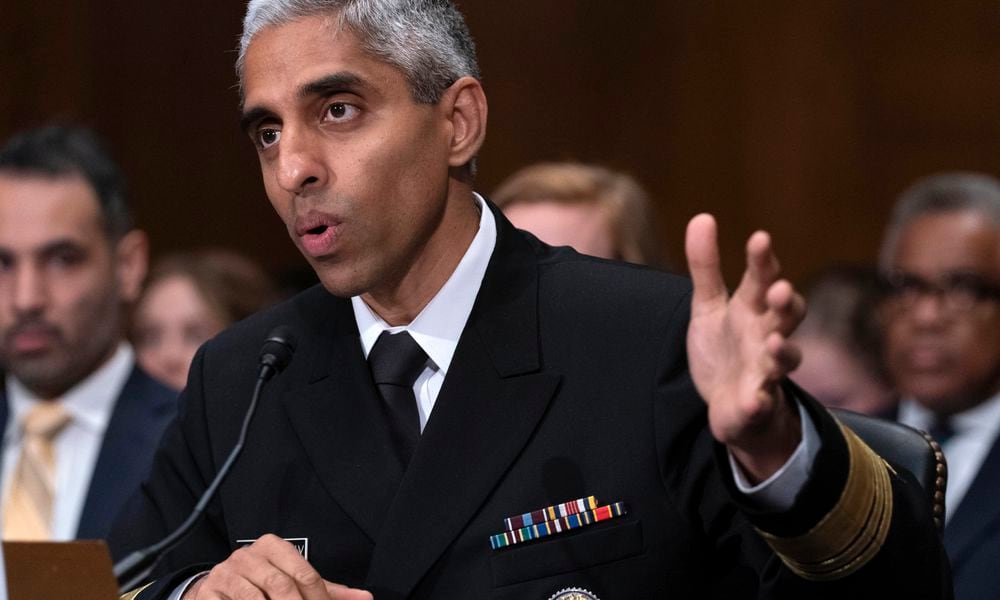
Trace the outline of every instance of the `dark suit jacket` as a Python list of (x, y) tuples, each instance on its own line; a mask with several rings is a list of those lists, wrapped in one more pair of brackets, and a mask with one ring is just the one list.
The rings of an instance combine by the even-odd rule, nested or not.
[(956, 599), (964, 600), (1000, 598), (1000, 438), (994, 443), (969, 489), (946, 525), (944, 540), (952, 565)]
[[(299, 346), (290, 366), (266, 388), (245, 449), (200, 527), (164, 561), (159, 581), (138, 598), (157, 597), (189, 572), (186, 565), (223, 561), (241, 541), (271, 532), (286, 538), (308, 538), (309, 560), (327, 579), (373, 590), (379, 600), (406, 598), (547, 599), (566, 587), (586, 588), (601, 598), (865, 598), (888, 582), (912, 599), (949, 597), (941, 546), (924, 499), (912, 479), (893, 477), (894, 518), (887, 542), (874, 560), (847, 579), (820, 587), (791, 575), (753, 528), (753, 524), (778, 535), (797, 536), (812, 528), (838, 499), (849, 470), (846, 445), (831, 417), (806, 397), (825, 446), (793, 510), (777, 515), (753, 510), (735, 492), (723, 452), (706, 429), (706, 412), (687, 375), (685, 344), (691, 289), (687, 280), (551, 248), (518, 231), (498, 213), (498, 245), (432, 414), (405, 474), (394, 461), (378, 398), (362, 352), (350, 302), (317, 287), (226, 332), (204, 347), (196, 357), (177, 423), (166, 434), (151, 477), (117, 525), (111, 548), (118, 556), (161, 537), (183, 520), (233, 445), (253, 388), (259, 346), (271, 328), (281, 323), (295, 330)], [(592, 493), (602, 502), (625, 501), (630, 511), (625, 517), (499, 551), (490, 550), (489, 535), (503, 531), (503, 518)]]
[[(161, 435), (176, 413), (177, 394), (154, 380), (136, 365), (127, 380), (115, 404), (98, 456), (81, 515), (76, 537), (80, 539), (102, 539), (107, 537), (114, 519), (118, 512), (146, 476)], [(8, 404), (5, 391), (0, 387), (0, 432), (5, 428), (8, 416)]]

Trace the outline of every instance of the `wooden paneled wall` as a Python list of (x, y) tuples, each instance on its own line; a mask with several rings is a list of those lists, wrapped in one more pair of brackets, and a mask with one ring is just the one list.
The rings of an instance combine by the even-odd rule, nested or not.
[[(740, 267), (743, 240), (755, 227), (771, 229), (789, 275), (799, 279), (826, 263), (872, 259), (895, 194), (916, 177), (941, 170), (974, 169), (1000, 175), (1000, 4), (994, 0), (843, 0), (746, 2), (742, 0), (631, 0), (622, 3), (593, 0), (465, 0), (461, 2), (477, 41), (491, 110), (488, 140), (481, 157), (480, 189), (487, 193), (515, 168), (536, 160), (573, 159), (606, 163), (636, 175), (657, 198), (657, 226), (668, 254), (680, 259), (684, 223), (694, 213), (708, 209), (720, 217), (725, 265), (732, 284)], [(244, 4), (233, 0), (153, 2), (142, 0), (3, 0), (0, 22), (0, 137), (56, 117), (92, 124), (107, 137), (127, 171), (140, 221), (152, 234), (157, 252), (216, 243), (234, 246), (276, 269), (301, 262), (264, 196), (253, 150), (238, 130), (232, 60)]]

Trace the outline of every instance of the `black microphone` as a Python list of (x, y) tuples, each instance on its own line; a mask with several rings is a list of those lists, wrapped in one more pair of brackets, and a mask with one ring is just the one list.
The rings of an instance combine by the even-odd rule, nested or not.
[(258, 373), (258, 378), (266, 381), (282, 371), (289, 364), (296, 348), (296, 344), (294, 336), (289, 328), (285, 326), (278, 326), (272, 330), (262, 347), (259, 356), (260, 369)]
[(149, 576), (159, 559), (176, 546), (193, 528), (216, 493), (243, 448), (249, 426), (256, 409), (260, 393), (265, 383), (289, 364), (296, 347), (296, 342), (290, 329), (284, 326), (278, 326), (272, 330), (262, 347), (259, 357), (259, 367), (256, 385), (249, 405), (246, 412), (237, 442), (211, 483), (203, 493), (191, 514), (178, 528), (161, 541), (132, 553), (114, 565), (113, 572), (119, 584), (122, 594), (134, 588)]

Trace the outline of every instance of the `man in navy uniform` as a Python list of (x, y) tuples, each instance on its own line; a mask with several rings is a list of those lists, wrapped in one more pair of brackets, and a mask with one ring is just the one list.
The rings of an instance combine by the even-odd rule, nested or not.
[[(731, 297), (721, 279), (714, 219), (701, 214), (688, 225), (687, 253), (695, 288), (687, 280), (553, 248), (516, 229), (474, 189), (475, 159), (486, 132), (487, 106), (471, 40), (459, 11), (447, 0), (252, 1), (247, 11), (239, 61), (244, 128), (257, 149), (268, 198), (323, 284), (238, 326), (203, 347), (194, 362), (179, 421), (166, 435), (151, 478), (121, 521), (118, 553), (156, 540), (183, 520), (233, 444), (251, 393), (259, 345), (277, 324), (290, 328), (298, 339), (296, 357), (263, 394), (247, 446), (201, 526), (165, 560), (158, 580), (135, 597), (348, 599), (355, 598), (782, 598), (863, 596), (891, 580), (900, 596), (946, 598), (950, 588), (930, 510), (910, 476), (888, 465), (783, 377), (799, 360), (787, 338), (804, 313), (803, 301), (783, 279), (766, 233), (749, 238), (745, 278)], [(589, 514), (521, 531), (530, 514), (557, 516), (559, 503)]]

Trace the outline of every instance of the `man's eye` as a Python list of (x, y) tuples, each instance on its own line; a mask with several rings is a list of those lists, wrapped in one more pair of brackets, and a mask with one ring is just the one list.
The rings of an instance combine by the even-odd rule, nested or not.
[(353, 105), (342, 102), (335, 102), (327, 107), (325, 118), (332, 121), (339, 122), (350, 120), (356, 117), (360, 112), (359, 108)]
[(65, 251), (52, 254), (49, 258), (49, 264), (53, 267), (59, 269), (65, 269), (74, 267), (84, 261), (84, 256), (81, 252), (73, 251)]
[(280, 130), (269, 128), (259, 129), (257, 136), (257, 141), (260, 148), (265, 149), (273, 145), (279, 141), (280, 137)]
[(950, 293), (963, 296), (974, 299), (978, 299), (985, 296), (989, 286), (984, 280), (976, 275), (970, 274), (960, 274), (949, 278), (944, 285)]

